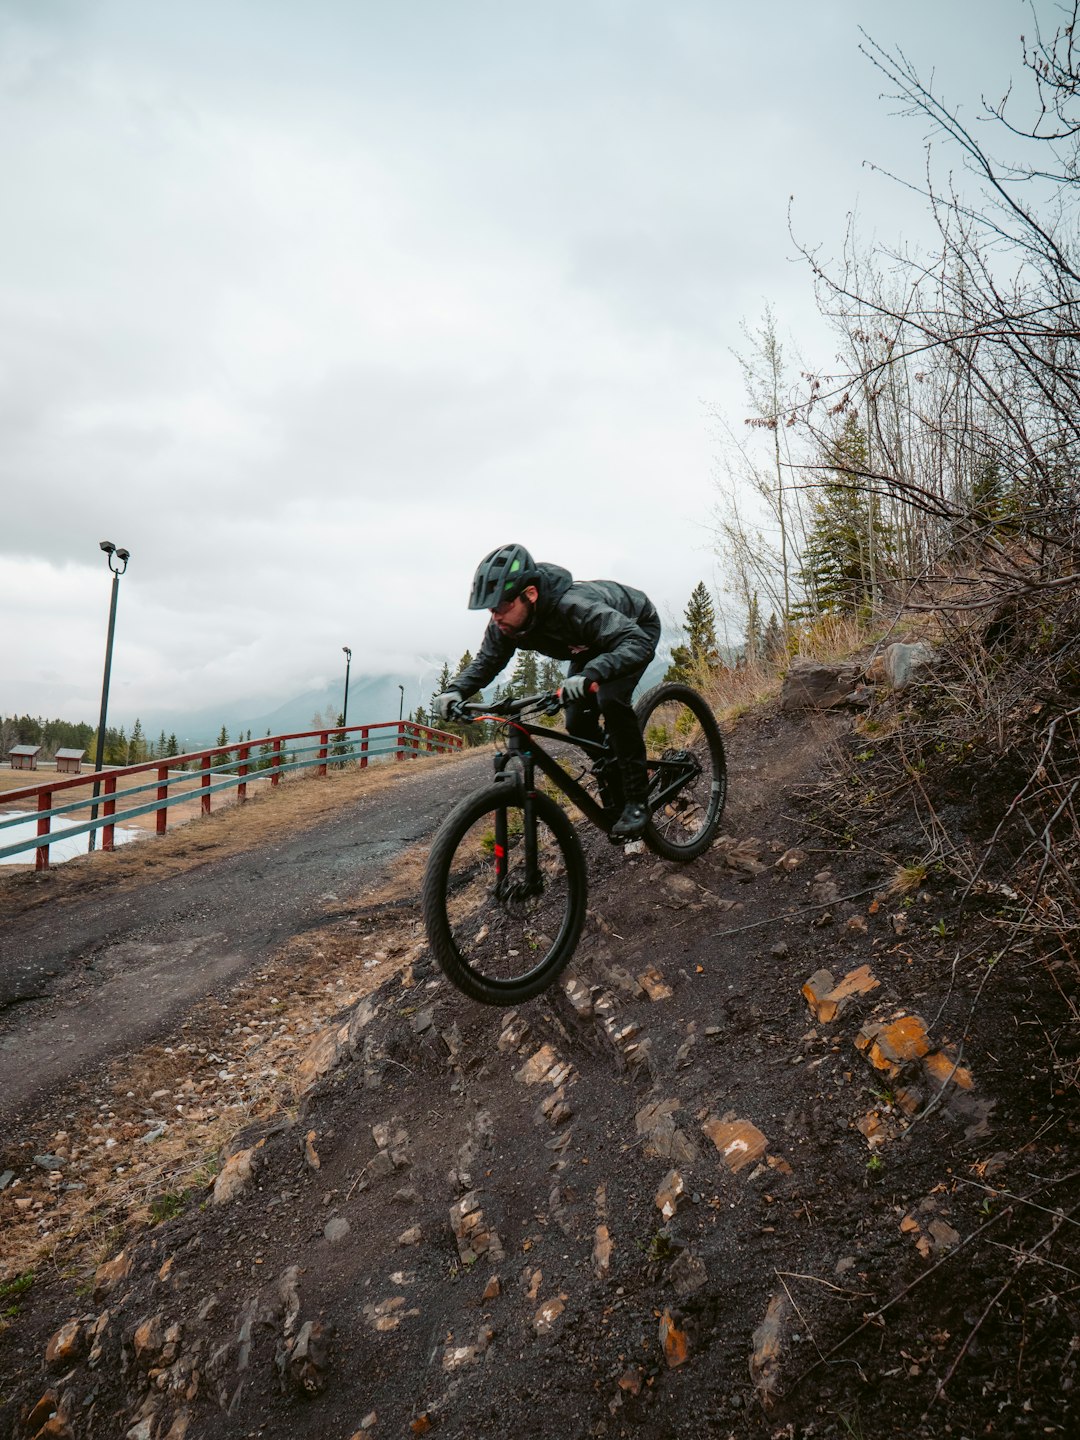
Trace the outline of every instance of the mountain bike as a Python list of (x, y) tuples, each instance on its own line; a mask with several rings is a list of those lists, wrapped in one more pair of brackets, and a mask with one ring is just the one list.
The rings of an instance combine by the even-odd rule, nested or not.
[[(471, 999), (491, 1005), (516, 1005), (540, 993), (562, 972), (577, 945), (587, 914), (587, 874), (583, 848), (567, 810), (551, 792), (560, 791), (583, 816), (608, 835), (623, 806), (617, 763), (608, 745), (542, 724), (562, 707), (557, 693), (485, 703), (460, 703), (453, 708), (452, 719), (493, 722), (505, 731), (505, 741), (494, 757), (495, 782), (461, 801), (442, 823), (430, 851), (422, 887), (423, 917), (431, 949), (446, 977)], [(704, 698), (689, 686), (666, 682), (648, 691), (634, 707), (647, 746), (649, 820), (642, 839), (651, 852), (673, 861), (692, 861), (707, 849), (716, 835), (726, 797), (726, 760), (718, 724)], [(582, 752), (581, 770), (573, 776), (548, 749), (553, 742)]]

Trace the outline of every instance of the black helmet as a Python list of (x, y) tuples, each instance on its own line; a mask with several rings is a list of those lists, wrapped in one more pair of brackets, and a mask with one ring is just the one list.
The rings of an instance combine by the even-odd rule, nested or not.
[(474, 577), (469, 602), (470, 610), (493, 609), (507, 601), (517, 598), (526, 587), (536, 583), (539, 578), (538, 566), (526, 548), (518, 544), (506, 544), (491, 552), (479, 565)]

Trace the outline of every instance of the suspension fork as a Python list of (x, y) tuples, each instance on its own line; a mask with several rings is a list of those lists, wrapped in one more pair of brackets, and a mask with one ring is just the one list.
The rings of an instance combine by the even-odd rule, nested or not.
[[(538, 843), (535, 798), (535, 770), (532, 753), (523, 742), (523, 737), (512, 730), (508, 736), (506, 752), (497, 752), (494, 758), (496, 780), (517, 792), (523, 813), (524, 879), (528, 890), (536, 891), (539, 887)], [(494, 857), (497, 895), (501, 892), (508, 873), (509, 838), (506, 808), (498, 808), (495, 815)]]

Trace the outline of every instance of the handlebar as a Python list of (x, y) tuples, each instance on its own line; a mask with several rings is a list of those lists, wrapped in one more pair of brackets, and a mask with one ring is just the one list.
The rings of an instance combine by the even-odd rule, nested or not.
[(533, 712), (554, 715), (562, 708), (563, 704), (558, 692), (548, 692), (526, 697), (510, 697), (490, 703), (467, 701), (455, 703), (450, 709), (448, 718), (460, 722), (471, 723), (482, 716), (491, 716), (510, 719), (528, 712)]

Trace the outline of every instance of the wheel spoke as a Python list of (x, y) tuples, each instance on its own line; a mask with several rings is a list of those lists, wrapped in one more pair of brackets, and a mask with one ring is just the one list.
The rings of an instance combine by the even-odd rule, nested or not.
[[(465, 811), (444, 842), (433, 847), (434, 872), (425, 881), (425, 913), (436, 954), (449, 976), (475, 998), (509, 1004), (542, 987), (562, 967), (576, 940), (584, 913), (583, 861), (569, 822), (551, 800), (539, 802), (536, 817), (536, 864), (531, 870), (527, 863), (524, 812), (519, 805), (500, 798), (498, 803), (476, 805)], [(503, 854), (498, 855), (497, 819), (506, 838)]]
[[(716, 722), (704, 699), (689, 687), (671, 683), (659, 686), (640, 701), (637, 710), (643, 729), (650, 772), (650, 792), (653, 797), (651, 823), (645, 839), (660, 853), (675, 859), (691, 859), (710, 844), (723, 807), (726, 779), (723, 748)], [(680, 775), (687, 776), (672, 794)]]

